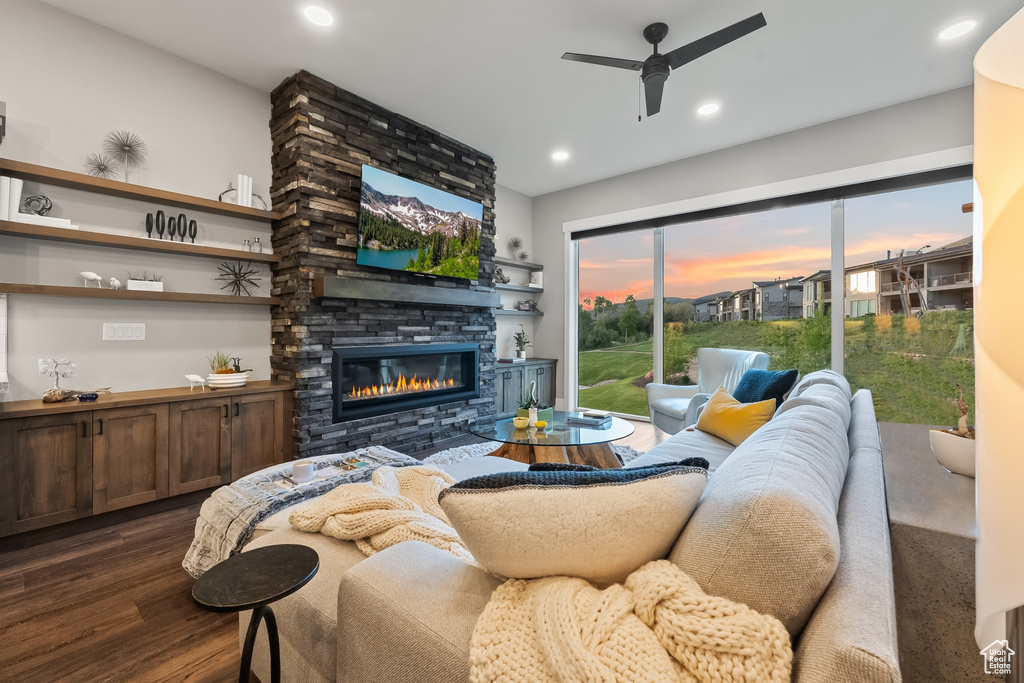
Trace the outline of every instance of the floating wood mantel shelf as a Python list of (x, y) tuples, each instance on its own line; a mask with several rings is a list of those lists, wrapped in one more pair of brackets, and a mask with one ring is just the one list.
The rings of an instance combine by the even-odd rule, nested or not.
[(275, 297), (259, 297), (179, 292), (158, 292), (86, 287), (4, 283), (0, 283), (0, 294), (11, 294), (110, 299), (115, 300), (137, 300), (163, 302), (205, 303), (241, 305), (278, 305), (281, 300)]
[(543, 265), (539, 264), (496, 256), (495, 255), (494, 261), (497, 266), (516, 267), (534, 271), (541, 271), (545, 268)]
[(152, 202), (221, 215), (253, 220), (271, 221), (281, 219), (281, 213), (240, 206), (210, 199), (188, 195), (112, 180), (6, 159), (0, 159), (0, 172), (11, 177), (117, 197)]
[(543, 316), (543, 312), (539, 311), (523, 311), (508, 309), (499, 309), (495, 311), (496, 315), (514, 316), (535, 317), (539, 317)]
[(136, 250), (141, 250), (219, 259), (231, 259), (263, 263), (275, 263), (280, 261), (280, 255), (249, 252), (234, 249), (208, 246), (150, 238), (143, 238), (121, 235), (47, 226), (41, 226), (9, 221), (0, 221), (0, 234), (46, 240), (106, 246)]
[(538, 293), (537, 294), (543, 293), (543, 288), (524, 285), (517, 285), (496, 283), (495, 286), (496, 290), (520, 292)]
[(481, 308), (496, 308), (501, 303), (498, 293), (450, 287), (442, 287), (386, 282), (339, 276), (324, 276), (314, 279), (313, 292), (315, 297), (386, 301), (453, 306), (461, 306)]

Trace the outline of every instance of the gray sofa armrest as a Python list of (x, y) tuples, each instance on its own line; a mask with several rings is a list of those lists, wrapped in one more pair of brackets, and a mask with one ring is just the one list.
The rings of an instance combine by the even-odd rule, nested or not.
[(502, 580), (425, 543), (409, 541), (393, 546), (353, 566), (341, 579), (338, 594), (338, 661), (337, 681), (347, 683), (397, 683), (411, 681), (422, 683), (446, 683), (469, 680), (469, 655), (471, 635), (477, 619)]

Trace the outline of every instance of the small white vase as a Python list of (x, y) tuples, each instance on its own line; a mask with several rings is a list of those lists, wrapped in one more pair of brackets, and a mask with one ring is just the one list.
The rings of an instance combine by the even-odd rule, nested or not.
[(536, 408), (530, 408), (528, 416), (528, 427), (535, 427), (538, 417), (538, 412)]
[(522, 359), (526, 359), (526, 352), (527, 351), (523, 350), (521, 351), (517, 351), (517, 357)]
[(975, 459), (975, 440), (961, 437), (944, 430), (929, 430), (929, 437), (931, 449), (939, 464), (951, 472), (970, 477), (975, 477), (976, 466)]

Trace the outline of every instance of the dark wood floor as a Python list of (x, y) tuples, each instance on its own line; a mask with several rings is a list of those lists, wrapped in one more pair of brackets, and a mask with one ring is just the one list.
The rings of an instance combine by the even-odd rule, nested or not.
[[(196, 504), (31, 547), (0, 553), (0, 682), (71, 681), (78, 683), (106, 681), (173, 681), (224, 682), (237, 680), (239, 661), (237, 615), (204, 612), (191, 601), (192, 579), (180, 566), (191, 541), (200, 504)], [(619, 442), (646, 451), (667, 437), (649, 424), (637, 422), (635, 434)]]

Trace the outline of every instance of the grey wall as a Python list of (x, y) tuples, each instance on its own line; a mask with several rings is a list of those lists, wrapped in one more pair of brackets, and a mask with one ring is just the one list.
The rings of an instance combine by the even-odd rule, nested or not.
[[(940, 94), (644, 170), (533, 198), (534, 250), (545, 267), (544, 317), (535, 326), (535, 351), (538, 356), (559, 358), (562, 377), (566, 367), (562, 343), (567, 333), (565, 290), (563, 222), (800, 178), (969, 145), (973, 139), (973, 90), (968, 87)], [(565, 381), (558, 382), (559, 399), (565, 399)]]
[[(496, 255), (511, 259), (514, 255), (508, 251), (507, 244), (509, 238), (520, 237), (531, 262), (539, 262), (533, 247), (532, 198), (497, 184), (495, 191), (495, 223), (497, 234), (495, 242)], [(521, 324), (531, 340), (535, 334), (534, 318), (524, 317), (496, 316), (496, 352), (499, 357), (513, 357), (516, 351), (513, 337)], [(519, 292), (501, 292), (502, 305), (508, 309), (514, 308), (517, 301), (532, 299), (536, 301), (540, 310), (544, 311), (550, 295)], [(511, 278), (510, 284), (528, 284), (529, 272), (523, 269), (503, 267), (504, 274)], [(529, 357), (537, 356), (535, 349), (527, 348)]]
[[(0, 14), (0, 98), (7, 102), (8, 135), (0, 149), (1, 157), (79, 172), (87, 155), (101, 150), (101, 140), (112, 129), (137, 133), (149, 146), (149, 162), (130, 176), (131, 182), (214, 199), (241, 172), (254, 177), (254, 191), (267, 198), (270, 179), (269, 95), (113, 31), (33, 0), (4, 0)], [(218, 350), (242, 357), (258, 379), (269, 379), (270, 315), (267, 307), (229, 306), (10, 296), (8, 325), (11, 392), (0, 399), (13, 400), (37, 398), (53, 381), (37, 374), (38, 357), (66, 357), (78, 363), (79, 377), (66, 383), (75, 389), (108, 386), (121, 391), (186, 385), (183, 373), (207, 373), (207, 356)], [(143, 268), (161, 273), (170, 291), (220, 292), (215, 261), (0, 236), (0, 281), (64, 285), (80, 285), (77, 273), (85, 269), (124, 280), (125, 270)], [(29, 183), (26, 191), (42, 191), (56, 203), (53, 215), (70, 218), (82, 228), (139, 235), (148, 205)], [(242, 239), (261, 235), (269, 243), (270, 224), (203, 216), (199, 240), (214, 246), (240, 246)], [(146, 342), (100, 342), (102, 322), (146, 322)], [(264, 269), (264, 289), (270, 282)]]

